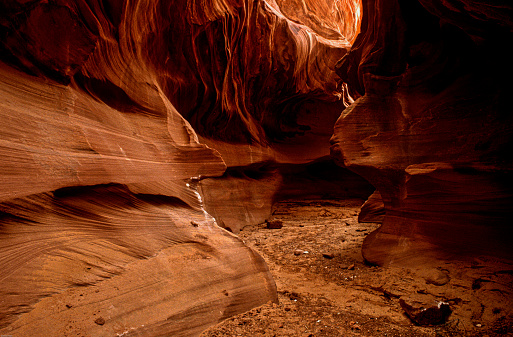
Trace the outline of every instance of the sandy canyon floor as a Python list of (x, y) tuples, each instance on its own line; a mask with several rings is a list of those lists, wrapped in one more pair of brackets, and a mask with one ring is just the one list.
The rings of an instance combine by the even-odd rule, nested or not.
[[(480, 258), (464, 262), (442, 262), (438, 265), (414, 269), (391, 267), (385, 268), (367, 265), (360, 254), (363, 238), (380, 225), (358, 223), (357, 214), (364, 200), (353, 199), (349, 200), (291, 200), (278, 203), (274, 208), (273, 217), (284, 224), (281, 229), (268, 229), (266, 223), (244, 228), (239, 237), (264, 257), (276, 281), (280, 303), (270, 303), (231, 318), (204, 332), (201, 337), (228, 336), (298, 336), (302, 337), (341, 336), (504, 336), (513, 335), (513, 266), (511, 262), (487, 258)], [(420, 326), (410, 320), (400, 304), (401, 299), (420, 310), (420, 303), (436, 306), (439, 302), (448, 303), (452, 312), (444, 324)]]

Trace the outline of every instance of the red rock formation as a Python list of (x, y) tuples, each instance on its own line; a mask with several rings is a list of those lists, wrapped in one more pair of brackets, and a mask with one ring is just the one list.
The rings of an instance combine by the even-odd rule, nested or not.
[[(247, 204), (254, 203), (253, 189), (265, 194), (236, 221), (248, 223), (264, 217), (276, 195), (293, 194), (290, 173), (267, 176), (267, 165), (306, 164), (328, 155), (331, 128), (341, 108), (350, 101), (345, 85), (340, 85), (333, 66), (343, 56), (359, 29), (360, 2), (303, 1), (299, 2), (230, 0), (209, 2), (197, 1), (17, 1), (0, 2), (0, 317), (0, 332), (18, 336), (78, 334), (193, 335), (222, 319), (276, 298), (275, 286), (262, 259), (232, 235), (218, 227), (205, 208), (222, 219), (233, 209), (224, 210), (213, 203), (219, 188), (235, 192), (228, 200), (242, 201), (241, 196), (248, 196)], [(229, 175), (246, 167), (264, 167), (264, 175), (241, 178)], [(268, 180), (276, 182), (276, 189), (266, 192), (262, 184)], [(367, 187), (366, 182), (353, 177), (355, 183)], [(224, 174), (227, 166), (232, 168), (222, 179), (213, 179)], [(288, 186), (277, 182), (289, 179)]]
[[(229, 11), (236, 17), (235, 22), (247, 22), (236, 33), (237, 43), (223, 40), (222, 36), (234, 36), (226, 26), (213, 31), (211, 25), (191, 26), (192, 36), (205, 32), (209, 36), (208, 41), (218, 41), (222, 48), (209, 42), (208, 59), (188, 70), (203, 82), (193, 87), (189, 81), (183, 80), (180, 88), (189, 88), (185, 95), (170, 93), (171, 97), (199, 97), (198, 106), (184, 106), (178, 101), (179, 110), (191, 123), (201, 136), (201, 141), (218, 151), (227, 165), (233, 169), (220, 178), (201, 180), (200, 191), (206, 203), (207, 210), (223, 225), (236, 232), (248, 223), (263, 222), (269, 215), (272, 204), (294, 183), (305, 193), (308, 188), (299, 179), (294, 182), (285, 182), (282, 172), (277, 168), (281, 165), (292, 164), (304, 165), (329, 155), (329, 143), (334, 123), (344, 106), (351, 102), (345, 85), (337, 83), (338, 77), (334, 71), (335, 64), (345, 53), (359, 28), (360, 2), (300, 1), (293, 2), (273, 1), (264, 2), (254, 1), (250, 6)], [(365, 192), (368, 188), (367, 183), (351, 174)], [(255, 173), (259, 178), (247, 177), (244, 172)], [(252, 22), (267, 22), (258, 26), (257, 33)], [(205, 66), (212, 67), (206, 75)], [(348, 187), (340, 186), (334, 188), (341, 190)], [(187, 105), (195, 101), (187, 100)], [(339, 21), (333, 22), (335, 16)]]
[(382, 223), (384, 218), (385, 212), (384, 204), (379, 191), (375, 191), (366, 201), (362, 206), (358, 215), (358, 222), (363, 223)]
[[(222, 174), (226, 165), (216, 152), (199, 143), (193, 131), (164, 96), (154, 103), (162, 108), (152, 115), (115, 109), (78, 89), (21, 73), (3, 64), (1, 69), (0, 106), (2, 144), (1, 149), (0, 260), (1, 280), (0, 332), (19, 336), (50, 335), (62, 335), (66, 332), (101, 334), (113, 334), (134, 331), (147, 334), (185, 332), (193, 334), (224, 318), (275, 298), (274, 284), (263, 261), (237, 239), (216, 226), (214, 220), (202, 210), (198, 193), (186, 182), (193, 176)], [(82, 190), (62, 190), (68, 186), (86, 186), (115, 183), (120, 186), (86, 187)], [(101, 328), (94, 322), (99, 315), (106, 321)], [(168, 196), (159, 198), (144, 196), (152, 193)]]
[(513, 258), (511, 225), (513, 198), (511, 145), (513, 140), (512, 120), (507, 103), (511, 95), (512, 55), (504, 42), (512, 39), (513, 25), (511, 21), (513, 7), (496, 0), (485, 5), (464, 1), (443, 2), (423, 0), (419, 3), (407, 1), (369, 1), (364, 3), (364, 17), (360, 34), (349, 53), (338, 64), (339, 75), (362, 96), (344, 112), (337, 122), (332, 140), (332, 153), (339, 163), (364, 177), (375, 186), (382, 196), (386, 212), (382, 227), (367, 237), (362, 251), (368, 261), (378, 264), (400, 263), (409, 264), (432, 258), (462, 257), (482, 254)]
[[(0, 291), (2, 296), (0, 321), (2, 333), (18, 336), (85, 334), (93, 336), (122, 334), (127, 332), (148, 335), (195, 335), (216, 322), (275, 298), (274, 284), (262, 259), (231, 234), (216, 226), (213, 219), (177, 199), (151, 195), (135, 195), (121, 185), (67, 188), (48, 193), (43, 193), (2, 203), (1, 260), (2, 280)], [(95, 321), (101, 317), (104, 323), (99, 326)]]
[(245, 225), (262, 223), (270, 217), (273, 204), (281, 200), (299, 198), (366, 198), (372, 191), (372, 186), (360, 176), (336, 166), (329, 158), (322, 158), (315, 162), (307, 164), (287, 164), (265, 163), (250, 166), (229, 168), (221, 178), (209, 178), (201, 181), (199, 191), (203, 196), (206, 210), (218, 220), (222, 226), (237, 234)]

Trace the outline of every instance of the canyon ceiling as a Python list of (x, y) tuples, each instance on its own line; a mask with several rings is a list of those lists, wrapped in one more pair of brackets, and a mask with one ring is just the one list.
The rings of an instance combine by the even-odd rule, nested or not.
[[(507, 1), (433, 0), (367, 0), (359, 1), (297, 0), (169, 0), (9, 0), (0, 2), (0, 332), (17, 336), (58, 335), (69, 318), (96, 311), (110, 314), (106, 324), (75, 323), (93, 335), (194, 335), (223, 319), (276, 299), (276, 287), (264, 261), (234, 234), (246, 225), (269, 219), (272, 203), (284, 198), (308, 196), (371, 197), (362, 209), (361, 221), (380, 221), (382, 226), (366, 238), (361, 252), (369, 263), (407, 265), (486, 254), (512, 260), (513, 144), (511, 104), (512, 80), (513, 5)], [(64, 295), (74, 303), (63, 303)]]

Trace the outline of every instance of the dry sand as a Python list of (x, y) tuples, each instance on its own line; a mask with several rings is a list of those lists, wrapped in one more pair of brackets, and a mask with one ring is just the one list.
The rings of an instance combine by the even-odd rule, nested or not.
[[(363, 200), (352, 199), (348, 200), (292, 200), (278, 203), (274, 208), (273, 218), (283, 222), (283, 227), (279, 229), (268, 229), (266, 223), (244, 228), (240, 236), (248, 245), (260, 253), (267, 262), (276, 282), (279, 295), (279, 303), (269, 303), (243, 314), (231, 318), (204, 332), (202, 337), (227, 336), (437, 336), (502, 336), (513, 335), (512, 313), (513, 269), (511, 262), (482, 257), (464, 262), (440, 262), (436, 265), (419, 268), (380, 267), (367, 265), (361, 255), (361, 243), (366, 236), (380, 224), (358, 224), (357, 215)], [(440, 302), (449, 303), (452, 312), (445, 323), (431, 326), (420, 326), (412, 322), (400, 305), (401, 298), (408, 303), (420, 302), (435, 306)]]

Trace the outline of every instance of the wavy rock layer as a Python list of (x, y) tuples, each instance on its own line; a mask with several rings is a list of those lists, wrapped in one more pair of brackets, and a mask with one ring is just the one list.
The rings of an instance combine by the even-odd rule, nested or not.
[[(237, 238), (218, 227), (206, 209), (222, 219), (234, 209), (223, 209), (216, 202), (219, 193), (244, 206), (258, 204), (233, 221), (233, 229), (263, 218), (277, 194), (290, 193), (290, 175), (282, 174), (268, 178), (275, 187), (267, 192), (267, 175), (243, 177), (229, 175), (241, 168), (266, 165), (307, 164), (329, 154), (328, 140), (340, 109), (352, 101), (333, 67), (346, 52), (359, 30), (360, 3), (351, 1), (250, 1), (242, 0), (210, 1), (78, 1), (61, 0), (55, 1), (9, 1), (0, 3), (0, 332), (17, 336), (82, 334), (87, 335), (194, 335), (215, 322), (276, 298), (276, 288), (263, 261)], [(367, 183), (353, 176), (356, 185), (368, 187)], [(252, 190), (261, 196), (255, 202)]]
[[(1, 73), (1, 122), (2, 133), (0, 227), (0, 259), (1, 281), (0, 332), (22, 336), (45, 334), (81, 333), (86, 335), (147, 334), (194, 335), (221, 319), (276, 298), (274, 284), (263, 261), (239, 240), (217, 227), (215, 220), (202, 210), (201, 198), (193, 186), (191, 177), (222, 174), (226, 166), (216, 152), (197, 142), (193, 131), (174, 109), (162, 110), (160, 116), (123, 112), (112, 108), (77, 89), (25, 75), (3, 65)], [(94, 322), (100, 315), (106, 321), (102, 327)]]
[[(212, 218), (176, 199), (161, 196), (135, 195), (121, 185), (65, 188), (51, 193), (43, 193), (1, 204), (2, 215), (1, 248), (2, 283), (0, 289), (2, 296), (0, 325), (12, 324), (0, 331), (17, 336), (34, 336), (43, 333), (54, 336), (77, 334), (110, 336), (128, 332), (128, 335), (186, 335), (197, 334), (215, 322), (275, 298), (274, 284), (262, 259), (238, 239), (216, 226)], [(31, 306), (35, 306), (31, 312), (14, 321), (15, 314), (23, 313)], [(94, 322), (101, 317), (105, 321), (101, 326)]]
[(332, 140), (332, 153), (339, 163), (362, 175), (377, 188), (383, 200), (386, 214), (381, 228), (367, 237), (362, 252), (368, 261), (378, 264), (402, 263), (409, 264), (432, 258), (446, 258), (483, 254), (513, 258), (511, 225), (513, 198), (511, 145), (513, 141), (512, 118), (508, 102), (513, 90), (510, 79), (512, 75), (511, 52), (503, 43), (513, 37), (511, 19), (512, 7), (495, 0), (485, 6), (463, 1), (450, 3), (434, 1), (407, 2), (401, 1), (364, 2), (365, 18), (361, 34), (346, 57), (339, 62), (338, 71), (362, 96), (346, 110), (337, 122)]

